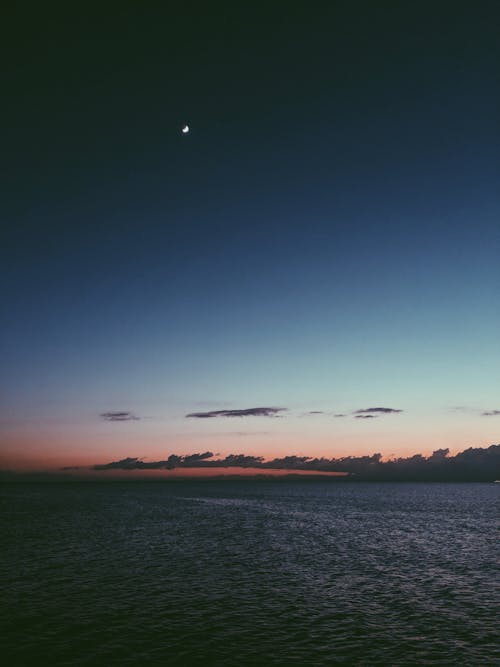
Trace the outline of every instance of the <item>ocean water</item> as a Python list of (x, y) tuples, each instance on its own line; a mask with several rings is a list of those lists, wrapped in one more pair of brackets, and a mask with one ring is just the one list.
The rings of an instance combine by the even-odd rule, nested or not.
[(499, 665), (498, 620), (497, 520), (499, 484), (347, 483), (333, 480), (207, 481), (7, 484), (0, 490), (1, 511), (0, 610), (2, 633), (0, 652), (3, 665), (235, 665)]

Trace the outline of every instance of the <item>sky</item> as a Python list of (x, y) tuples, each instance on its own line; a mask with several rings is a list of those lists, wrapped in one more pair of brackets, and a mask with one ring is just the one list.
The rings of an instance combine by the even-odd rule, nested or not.
[(115, 11), (73, 6), (8, 9), (2, 30), (2, 178), (0, 256), (2, 323), (0, 331), (0, 467), (14, 469), (103, 464), (128, 457), (150, 460), (211, 450), (221, 456), (240, 453), (267, 458), (289, 455), (337, 457), (381, 452), (385, 457), (487, 446), (500, 441), (500, 347), (499, 46), (500, 12), (497, 2), (437, 2), (327, 2), (312, 10), (308, 3), (157, 4), (123, 3)]

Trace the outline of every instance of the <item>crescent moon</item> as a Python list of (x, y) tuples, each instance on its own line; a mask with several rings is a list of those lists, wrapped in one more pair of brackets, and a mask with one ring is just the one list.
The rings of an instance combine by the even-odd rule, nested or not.
[(188, 125), (187, 124), (183, 126), (181, 130), (183, 134), (185, 134), (189, 133), (190, 129)]

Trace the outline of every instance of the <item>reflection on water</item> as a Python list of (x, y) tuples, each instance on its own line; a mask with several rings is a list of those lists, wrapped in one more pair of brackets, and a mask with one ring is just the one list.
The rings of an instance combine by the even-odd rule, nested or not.
[(331, 481), (197, 481), (170, 483), (95, 483), (7, 485), (1, 491), (3, 557), (0, 566), (3, 603), (0, 611), (7, 638), (1, 651), (8, 665), (327, 665), (335, 664), (370, 665), (499, 665), (495, 618), (496, 504), (499, 488), (492, 484), (360, 484)]

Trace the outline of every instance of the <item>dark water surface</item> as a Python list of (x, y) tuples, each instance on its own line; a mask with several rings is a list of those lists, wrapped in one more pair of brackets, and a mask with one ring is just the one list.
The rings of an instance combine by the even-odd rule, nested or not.
[(225, 481), (32, 484), (7, 484), (1, 489), (1, 625), (6, 630), (0, 653), (4, 665), (332, 665), (500, 665), (497, 637), (497, 548), (498, 484), (352, 483), (333, 481)]

